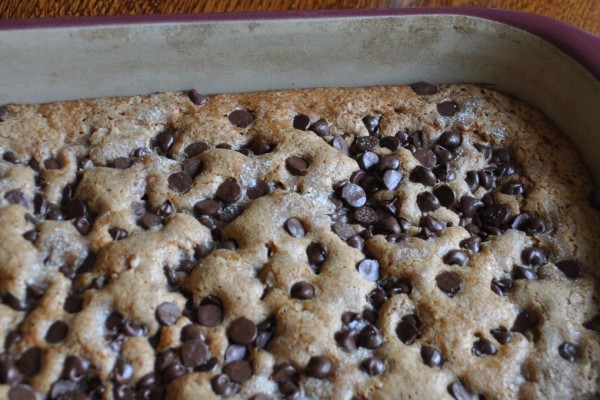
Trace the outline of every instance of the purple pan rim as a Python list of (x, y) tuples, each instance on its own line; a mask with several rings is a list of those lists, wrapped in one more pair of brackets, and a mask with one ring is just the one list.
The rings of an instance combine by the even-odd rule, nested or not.
[(137, 15), (97, 17), (77, 17), (11, 20), (0, 20), (0, 30), (64, 28), (90, 26), (160, 23), (175, 23), (259, 20), (308, 19), (412, 15), (432, 15), (439, 14), (472, 16), (499, 22), (528, 32), (552, 44), (577, 61), (600, 81), (600, 38), (572, 25), (547, 17), (530, 13), (488, 8), (458, 8), (411, 8), (389, 9), (340, 9), (336, 10), (292, 11), (216, 13)]

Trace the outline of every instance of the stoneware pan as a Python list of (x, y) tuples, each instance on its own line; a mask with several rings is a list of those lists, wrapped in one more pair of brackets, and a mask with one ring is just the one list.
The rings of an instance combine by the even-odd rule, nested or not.
[(486, 9), (402, 9), (383, 10), (214, 14), (0, 21), (0, 104), (14, 102), (43, 102), (104, 96), (129, 95), (194, 88), (204, 93), (233, 92), (285, 88), (403, 84), (424, 80), (436, 83), (472, 82), (485, 84), (521, 99), (542, 110), (576, 145), (594, 178), (596, 187), (600, 187), (600, 39), (575, 27), (537, 15)]

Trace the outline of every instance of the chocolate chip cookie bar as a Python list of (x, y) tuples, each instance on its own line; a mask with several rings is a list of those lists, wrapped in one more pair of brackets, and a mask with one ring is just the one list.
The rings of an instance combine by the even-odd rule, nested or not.
[(476, 84), (436, 85), (420, 82), (410, 86), (292, 90), (203, 96), (196, 91), (30, 105), (9, 104), (0, 108), (0, 397), (12, 400), (121, 399), (444, 399), (593, 399), (600, 395), (600, 212), (591, 204), (592, 183), (574, 148), (541, 113), (512, 98)]

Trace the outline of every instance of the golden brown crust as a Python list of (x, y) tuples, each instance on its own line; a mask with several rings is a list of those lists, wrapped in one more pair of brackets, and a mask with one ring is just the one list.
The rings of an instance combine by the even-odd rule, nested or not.
[[(198, 307), (219, 297), (224, 318), (216, 327), (201, 327), (211, 357), (216, 357), (216, 365), (209, 372), (191, 368), (168, 384), (165, 371), (156, 370), (169, 399), (217, 398), (214, 377), (222, 373), (226, 350), (233, 340), (227, 330), (242, 315), (273, 336), (263, 350), (254, 339), (247, 351), (253, 375), (231, 391), (244, 400), (261, 391), (279, 399), (284, 389), (271, 378), (278, 365), (290, 362), (300, 375), (291, 381), (305, 398), (439, 398), (460, 397), (452, 386), (458, 379), (469, 393), (487, 398), (592, 398), (599, 390), (600, 333), (583, 326), (598, 313), (600, 213), (590, 206), (591, 182), (574, 149), (540, 113), (511, 98), (476, 85), (442, 85), (432, 95), (418, 95), (409, 87), (334, 88), (216, 95), (197, 106), (182, 92), (37, 105), (9, 105), (10, 117), (0, 124), (0, 150), (14, 153), (20, 164), (0, 159), (0, 295), (0, 345), (16, 330), (21, 338), (5, 350), (15, 363), (27, 349), (37, 346), (43, 350), (40, 372), (20, 380), (45, 396), (63, 378), (67, 355), (83, 356), (93, 364), (82, 383), (97, 376), (106, 388), (100, 398), (115, 397), (115, 364), (120, 357), (133, 366), (133, 376), (123, 387), (140, 392), (139, 380), (158, 367), (157, 355), (174, 350), (174, 362), (181, 362), (181, 329), (197, 321)], [(407, 144), (393, 151), (382, 146), (372, 150), (380, 156), (395, 154), (404, 178), (394, 190), (380, 190), (368, 197), (373, 204), (396, 198), (395, 215), (411, 225), (393, 240), (376, 230), (361, 250), (350, 246), (332, 230), (332, 218), (351, 224), (355, 234), (364, 230), (346, 203), (338, 213), (330, 198), (336, 185), (360, 169), (358, 152), (351, 148), (352, 158), (331, 146), (331, 139), (342, 136), (350, 147), (356, 137), (368, 137), (364, 116), (380, 116), (375, 137), (422, 131), (424, 149), (440, 143), (442, 133), (455, 129), (462, 139), (450, 164), (457, 178), (429, 187), (409, 177), (419, 162)], [(471, 196), (501, 205), (513, 217), (521, 213), (542, 217), (546, 232), (511, 229), (507, 220), (495, 234), (484, 233), (480, 253), (468, 250), (465, 266), (448, 265), (443, 258), (471, 236), (459, 205), (423, 213), (417, 196), (446, 183), (457, 197)], [(336, 344), (336, 335), (343, 330), (342, 313), (366, 311), (379, 315), (373, 325), (381, 332), (382, 346), (348, 351)], [(498, 177), (492, 190), (468, 187), (467, 172), (500, 167), (473, 145), (484, 143), (492, 149), (510, 149), (517, 173)], [(214, 199), (222, 182), (233, 180), (241, 187), (242, 199), (228, 206), (221, 200), (221, 217), (207, 222), (193, 208), (201, 199)], [(185, 168), (186, 146), (201, 140), (209, 149), (191, 158), (200, 160), (201, 168), (181, 194), (169, 177)], [(367, 298), (390, 277), (408, 280), (411, 292), (392, 295), (376, 307)], [(114, 310), (127, 321), (147, 327), (142, 336), (120, 336), (106, 328), (106, 320)], [(510, 330), (523, 310), (535, 316), (535, 326), (520, 333), (512, 331), (509, 344), (501, 344), (489, 331), (502, 327)], [(514, 279), (514, 287), (501, 297), (491, 289), (492, 279), (515, 278), (515, 265), (535, 271), (539, 280)], [(83, 236), (69, 217), (68, 199), (83, 200), (91, 227)], [(329, 357), (334, 370), (321, 380), (304, 371), (313, 355)], [(309, 130), (293, 129), (296, 115), (327, 122), (330, 132), (322, 137)], [(458, 272), (463, 281), (453, 298), (441, 290), (436, 277), (446, 271)], [(405, 344), (398, 333), (400, 321), (413, 313), (419, 318), (415, 340)], [(61, 209), (66, 220), (55, 220), (35, 208), (36, 192)], [(356, 268), (363, 259), (378, 260), (380, 282), (366, 280)], [(317, 274), (306, 253), (312, 242), (324, 245), (328, 252)], [(545, 250), (549, 258), (539, 266), (524, 263), (523, 251), (531, 246)], [(48, 328), (59, 319), (70, 327), (65, 338), (54, 344), (47, 341)], [(293, 284), (300, 281), (311, 283), (315, 296), (303, 301), (289, 295)], [(560, 260), (577, 260), (583, 276), (573, 279), (556, 267)], [(431, 346), (442, 352), (442, 366), (426, 366), (421, 348)], [(236, 127), (228, 116), (237, 109), (250, 111), (254, 120), (246, 127)], [(383, 372), (371, 377), (361, 365), (369, 356), (383, 360)], [(273, 147), (264, 154), (247, 156), (238, 150), (263, 140)], [(424, 214), (441, 221), (446, 227), (435, 235), (420, 227)], [(473, 349), (478, 339), (490, 340), (497, 353), (478, 357)], [(164, 302), (175, 304), (181, 315), (171, 324), (158, 310)], [(65, 312), (66, 297), (79, 293), (84, 298), (82, 311)], [(306, 234), (293, 237), (283, 225), (292, 216), (302, 222)], [(247, 193), (261, 180), (270, 184), (270, 194), (253, 200)], [(525, 195), (503, 194), (503, 185), (516, 179), (525, 187)], [(451, 116), (440, 115), (439, 103), (452, 100), (460, 110)], [(309, 163), (304, 174), (285, 164), (294, 155)], [(558, 350), (564, 342), (574, 345), (576, 356), (571, 363)], [(147, 229), (142, 217), (147, 211), (158, 215), (159, 224)], [(28, 303), (28, 311), (16, 311), (7, 294)], [(38, 286), (45, 292), (39, 300), (28, 294), (27, 286)], [(13, 189), (23, 193), (22, 204), (10, 204)], [(129, 158), (127, 169), (114, 168), (119, 157)], [(117, 241), (111, 228), (120, 228), (128, 236)], [(48, 169), (43, 161), (57, 159), (60, 169)], [(39, 173), (26, 164), (32, 158), (41, 164)], [(168, 201), (176, 213), (156, 211)], [(8, 395), (9, 385), (0, 385), (0, 397)], [(147, 155), (132, 156), (137, 148), (147, 148)], [(172, 271), (177, 283), (170, 282), (165, 270)], [(33, 243), (23, 235), (35, 230)], [(224, 142), (235, 149), (215, 148)], [(209, 222), (219, 226), (211, 234)], [(358, 332), (368, 322), (358, 321)], [(73, 195), (64, 194), (72, 184)]]

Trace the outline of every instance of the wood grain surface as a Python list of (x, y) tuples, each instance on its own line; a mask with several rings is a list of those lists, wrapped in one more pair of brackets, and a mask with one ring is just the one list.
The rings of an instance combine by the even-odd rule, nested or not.
[(148, 0), (144, 1), (136, 0), (0, 0), (0, 19), (13, 19), (51, 17), (96, 16), (178, 13), (192, 13), (281, 10), (304, 10), (358, 8), (437, 7), (491, 7), (536, 13), (564, 21), (582, 28), (600, 36), (600, 0), (353, 0), (263, 0), (238, 0), (232, 1), (210, 0)]

